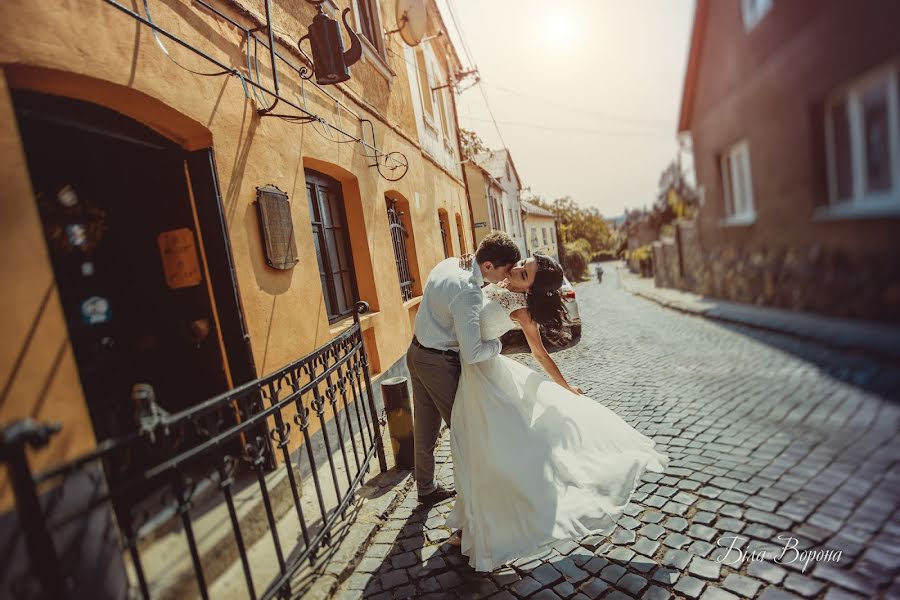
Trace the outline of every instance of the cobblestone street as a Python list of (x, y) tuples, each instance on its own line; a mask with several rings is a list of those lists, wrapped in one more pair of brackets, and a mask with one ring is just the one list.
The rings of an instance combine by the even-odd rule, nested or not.
[[(354, 573), (341, 585), (340, 597), (403, 598), (641, 598), (649, 600), (698, 597), (702, 600), (820, 598), (900, 598), (900, 441), (897, 403), (870, 390), (897, 396), (869, 384), (893, 369), (859, 355), (851, 355), (775, 334), (719, 324), (673, 311), (627, 293), (611, 271), (602, 283), (591, 280), (576, 287), (584, 325), (581, 341), (553, 354), (567, 378), (657, 442), (672, 460), (665, 474), (647, 473), (613, 534), (558, 544), (550, 553), (524, 559), (491, 574), (474, 573), (457, 549), (446, 543), (445, 517), (452, 503), (418, 510), (414, 492), (390, 513)], [(452, 485), (452, 464), (446, 435), (439, 456), (439, 474), (445, 485)], [(537, 367), (524, 353), (514, 357)]]

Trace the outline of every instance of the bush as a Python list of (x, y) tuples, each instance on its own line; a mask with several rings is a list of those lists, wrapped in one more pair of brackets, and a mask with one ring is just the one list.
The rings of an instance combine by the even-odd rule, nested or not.
[(591, 250), (590, 245), (585, 239), (579, 239), (572, 242), (565, 244), (565, 258), (562, 265), (567, 278), (571, 281), (580, 281), (584, 279), (591, 256)]
[(593, 254), (591, 258), (591, 262), (601, 262), (615, 260), (616, 256), (614, 252), (609, 250), (603, 250)]

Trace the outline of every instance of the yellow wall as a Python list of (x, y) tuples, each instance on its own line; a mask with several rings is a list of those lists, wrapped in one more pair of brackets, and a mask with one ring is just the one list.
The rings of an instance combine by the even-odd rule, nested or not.
[[(416, 246), (414, 255), (423, 278), (443, 256), (437, 209), (449, 213), (454, 251), (459, 251), (454, 217), (460, 215), (469, 239), (471, 230), (461, 174), (442, 170), (419, 149), (399, 35), (390, 36), (386, 61), (396, 76), (386, 79), (367, 58), (353, 67), (350, 82), (328, 88), (358, 114), (374, 121), (378, 147), (406, 154), (410, 171), (396, 183), (381, 179), (358, 144), (336, 144), (309, 126), (257, 116), (258, 105), (246, 97), (240, 80), (231, 76), (201, 77), (180, 67), (162, 53), (148, 28), (101, 1), (10, 0), (0, 3), (0, 20), (5, 26), (0, 50), (0, 145), (2, 149), (0, 235), (13, 245), (0, 261), (0, 275), (6, 289), (2, 297), (4, 346), (0, 353), (0, 381), (9, 392), (0, 403), (0, 423), (21, 415), (53, 416), (64, 422), (64, 431), (42, 455), (44, 464), (71, 457), (95, 443), (66, 333), (7, 88), (25, 88), (87, 100), (121, 111), (190, 149), (212, 146), (252, 350), (260, 376), (277, 369), (330, 339), (348, 323), (329, 325), (320, 286), (306, 199), (304, 169), (320, 170), (342, 182), (360, 294), (376, 311), (364, 321), (367, 345), (383, 371), (400, 359), (408, 346), (416, 300), (402, 304), (383, 196), (390, 191), (407, 199)], [(154, 21), (229, 65), (247, 64), (239, 32), (187, 0), (151, 1)], [(254, 205), (256, 186), (273, 184), (289, 194), (300, 262), (291, 270), (279, 271), (266, 267)], [(287, 56), (310, 20), (312, 8), (300, 0), (274, 1), (275, 30), (293, 35), (279, 50)], [(334, 103), (306, 83), (308, 108), (359, 133), (353, 117), (346, 110), (337, 116)], [(216, 71), (198, 57), (168, 41), (168, 49), (179, 63), (197, 71)], [(301, 82), (286, 70), (278, 70), (284, 95), (297, 99)], [(230, 0), (213, 3), (250, 27), (253, 21)], [(383, 28), (393, 29), (394, 2), (381, 0)], [(262, 0), (242, 2), (251, 14), (263, 15)], [(271, 87), (270, 71), (260, 52), (263, 83)]]
[(471, 162), (466, 162), (465, 166), (467, 179), (469, 186), (470, 199), (472, 211), (472, 217), (475, 223), (484, 222), (484, 226), (475, 228), (475, 242), (475, 248), (485, 236), (492, 231), (487, 192), (492, 185), (498, 199), (502, 191), (498, 185), (492, 183), (488, 176), (481, 167)]
[[(558, 254), (558, 249), (556, 244), (555, 219), (550, 217), (528, 213), (523, 223), (525, 229), (527, 245), (530, 252), (539, 252), (553, 256)], [(536, 228), (538, 244), (533, 246), (532, 239), (532, 228)], [(544, 244), (544, 240), (542, 228), (548, 229), (547, 234), (547, 244)]]

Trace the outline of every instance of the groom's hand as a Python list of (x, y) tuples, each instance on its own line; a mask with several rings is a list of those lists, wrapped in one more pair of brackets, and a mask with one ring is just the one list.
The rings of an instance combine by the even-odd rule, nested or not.
[(460, 268), (466, 270), (470, 269), (475, 258), (475, 255), (471, 254), (464, 254), (460, 256), (459, 264)]

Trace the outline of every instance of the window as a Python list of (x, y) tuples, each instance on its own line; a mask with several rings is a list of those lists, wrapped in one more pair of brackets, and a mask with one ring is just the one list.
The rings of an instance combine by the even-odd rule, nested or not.
[(543, 245), (548, 247), (549, 243), (548, 234), (548, 230), (546, 227), (542, 227), (542, 231)]
[(414, 279), (409, 260), (407, 248), (407, 241), (410, 235), (402, 220), (404, 214), (398, 202), (386, 196), (388, 219), (396, 264), (399, 278), (402, 301), (406, 302), (413, 297), (413, 287)]
[(351, 247), (347, 230), (344, 203), (339, 182), (323, 174), (307, 170), (306, 183), (313, 237), (327, 313), (330, 323), (352, 314), (357, 295), (355, 274), (353, 268)]
[(457, 230), (459, 241), (460, 254), (466, 254), (466, 246), (462, 219), (460, 214), (458, 212), (455, 217), (456, 220)]
[(772, 7), (773, 0), (741, 0), (741, 12), (745, 31), (750, 31), (762, 20)]
[(514, 219), (513, 214), (513, 210), (511, 208), (507, 209), (509, 218), (510, 228), (510, 233), (512, 237), (517, 237), (517, 233)]
[(537, 246), (539, 242), (537, 234), (537, 228), (533, 227), (531, 229), (531, 238), (532, 246)]
[(900, 209), (900, 102), (898, 98), (898, 67), (892, 66), (880, 69), (845, 88), (826, 103), (825, 112), (826, 152), (830, 208), (845, 212), (869, 212), (880, 209)]
[(744, 140), (733, 146), (722, 155), (720, 164), (723, 187), (726, 221), (733, 223), (752, 223), (755, 219), (749, 149), (748, 142)]
[(452, 249), (452, 241), (450, 235), (450, 229), (448, 217), (446, 212), (441, 208), (438, 212), (440, 232), (445, 258), (449, 258), (453, 254)]
[(356, 15), (359, 31), (366, 40), (377, 50), (378, 54), (384, 57), (384, 50), (383, 37), (380, 22), (379, 8), (377, 0), (355, 0)]
[(420, 94), (424, 112), (426, 123), (433, 126), (434, 120), (434, 99), (432, 93), (432, 87), (430, 70), (428, 66), (427, 59), (423, 46), (418, 46), (415, 51), (418, 80), (419, 80)]

